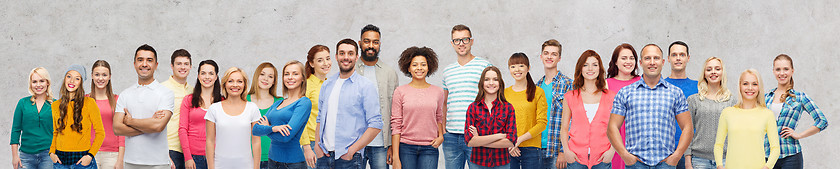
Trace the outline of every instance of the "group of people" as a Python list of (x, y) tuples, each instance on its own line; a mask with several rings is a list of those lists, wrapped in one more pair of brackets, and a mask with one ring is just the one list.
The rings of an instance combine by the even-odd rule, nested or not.
[[(572, 78), (557, 70), (563, 46), (555, 39), (544, 41), (539, 57), (546, 74), (535, 83), (530, 73), (530, 60), (525, 53), (513, 53), (508, 60), (508, 68), (514, 84), (506, 86), (499, 68), (470, 52), (475, 41), (468, 26), (458, 24), (452, 28), (450, 42), (457, 55), (457, 61), (443, 67), (443, 86), (431, 85), (426, 79), (438, 70), (439, 59), (435, 51), (427, 47), (409, 47), (401, 53), (397, 64), (400, 72), (412, 81), (399, 86), (397, 71), (379, 60), (381, 31), (375, 25), (362, 28), (360, 40), (344, 39), (336, 44), (333, 59), (328, 46), (315, 45), (308, 51), (305, 64), (293, 59), (279, 68), (268, 62), (259, 64), (250, 81), (245, 70), (233, 66), (222, 73), (214, 60), (199, 61), (195, 85), (189, 86), (186, 79), (193, 67), (190, 53), (183, 49), (173, 51), (170, 62), (173, 76), (161, 83), (153, 76), (158, 66), (158, 55), (153, 47), (144, 44), (135, 50), (133, 60), (138, 82), (116, 96), (111, 86), (111, 67), (106, 60), (95, 61), (89, 72), (83, 66), (73, 65), (66, 69), (57, 100), (50, 89), (52, 82), (46, 68), (32, 69), (28, 78), (30, 96), (20, 99), (15, 109), (11, 138), (13, 168), (125, 168), (129, 169), (200, 168), (367, 168), (437, 168), (441, 145), (447, 169), (514, 168), (570, 168), (574, 169), (639, 168), (803, 168), (802, 150), (798, 140), (814, 135), (827, 127), (827, 118), (807, 95), (793, 88), (793, 62), (790, 56), (781, 53), (773, 61), (773, 74), (779, 85), (766, 93), (758, 72), (752, 68), (742, 72), (737, 82), (739, 98), (726, 88), (726, 73), (723, 61), (716, 57), (706, 58), (699, 81), (689, 79), (685, 72), (690, 58), (688, 45), (680, 40), (672, 43), (665, 54), (657, 44), (647, 44), (637, 53), (633, 46), (627, 43), (616, 46), (606, 67), (598, 52), (587, 50), (578, 57)], [(795, 132), (800, 116), (807, 112), (816, 122), (803, 132)], [(665, 79), (661, 73), (667, 59), (672, 73)], [(83, 83), (91, 77), (91, 93), (85, 93)], [(334, 59), (340, 71), (328, 76)], [(276, 93), (279, 84), (283, 96)]]

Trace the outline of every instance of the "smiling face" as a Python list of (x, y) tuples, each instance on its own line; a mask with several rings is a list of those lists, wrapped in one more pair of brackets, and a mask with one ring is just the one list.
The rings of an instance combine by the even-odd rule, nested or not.
[(740, 92), (743, 102), (755, 102), (755, 101), (758, 96), (760, 88), (760, 85), (757, 77), (753, 74), (748, 72), (745, 72), (741, 74), (739, 82), (739, 86)]
[(90, 80), (93, 80), (95, 86), (94, 87), (98, 89), (105, 89), (110, 81), (111, 77), (110, 70), (104, 66), (100, 66), (95, 68), (92, 71), (92, 79)]
[(704, 77), (709, 84), (716, 84), (720, 85), (722, 77), (723, 72), (723, 68), (721, 63), (720, 61), (716, 59), (712, 59), (707, 62), (704, 69)]
[(358, 57), (358, 54), (356, 50), (356, 47), (350, 44), (342, 44), (340, 45), (339, 45), (337, 50), (336, 59), (338, 63), (339, 69), (342, 73), (348, 73), (354, 70), (355, 63)]
[(362, 34), (361, 38), (362, 38), (359, 42), (361, 52), (361, 56), (363, 60), (370, 61), (374, 61), (378, 59), (378, 57), (380, 49), (380, 34), (374, 31), (367, 31)]
[(411, 73), (412, 78), (415, 79), (422, 80), (426, 78), (429, 69), (428, 68), (428, 64), (425, 56), (416, 56), (412, 58), (408, 71)]
[(235, 98), (239, 97), (243, 94), (245, 86), (245, 78), (244, 74), (240, 71), (231, 74), (229, 78), (227, 80), (224, 86), (226, 94), (227, 94), (226, 98)]
[(331, 54), (327, 51), (325, 50), (323, 51), (317, 52), (314, 56), (314, 60), (309, 64), (314, 68), (314, 72), (317, 74), (325, 75), (329, 73), (331, 66), (331, 60), (329, 54)]
[(682, 45), (674, 45), (670, 47), (670, 53), (668, 57), (672, 70), (679, 71), (684, 71), (686, 67), (687, 62), (689, 61), (690, 57), (687, 52), (687, 47)]
[(779, 86), (784, 86), (790, 84), (791, 79), (793, 75), (794, 71), (791, 61), (784, 59), (778, 59), (774, 61), (773, 66), (773, 70), (774, 76), (778, 82)]
[(527, 65), (523, 64), (512, 64), (514, 65), (509, 65), (509, 69), (512, 76), (516, 81), (525, 80), (527, 74), (529, 70), (529, 68)]
[(617, 67), (618, 67), (619, 72), (625, 74), (631, 74), (634, 70), (635, 72), (636, 64), (636, 59), (631, 50), (627, 49), (621, 49), (618, 56), (618, 60), (615, 62)]
[(30, 80), (30, 89), (33, 93), (35, 95), (41, 95), (45, 94), (49, 85), (49, 81), (46, 79), (42, 77), (37, 73), (34, 73), (30, 75), (31, 82)]
[(266, 67), (261, 70), (260, 70), (258, 78), (258, 87), (261, 89), (270, 89), (276, 82), (276, 77), (274, 68), (270, 67)]
[(581, 73), (584, 79), (589, 80), (596, 80), (597, 77), (602, 73), (601, 70), (600, 64), (602, 64), (593, 56), (589, 56), (586, 60), (581, 70), (582, 71)]
[(542, 62), (546, 69), (556, 69), (557, 63), (559, 62), (560, 58), (560, 48), (556, 46), (545, 46), (545, 47), (541, 53), (540, 58)]
[(200, 84), (203, 88), (212, 88), (218, 78), (217, 73), (214, 66), (209, 64), (205, 64), (199, 67), (199, 73), (198, 77)]
[(499, 82), (500, 78), (498, 74), (494, 71), (487, 71), (483, 79), (483, 87), (486, 94), (487, 95), (495, 95), (498, 93), (499, 89)]
[(173, 71), (173, 76), (174, 76), (179, 79), (186, 79), (189, 74), (191, 67), (190, 59), (184, 56), (180, 57), (176, 57), (173, 62), (174, 62), (172, 66), (171, 67)]
[(283, 71), (283, 83), (287, 90), (291, 90), (300, 88), (304, 77), (303, 76), (303, 71), (302, 66), (301, 68), (299, 64), (293, 64), (286, 66), (284, 70)]
[[(474, 39), (471, 39), (470, 31), (466, 30), (458, 30), (460, 31), (456, 31), (452, 32), (452, 39), (453, 41), (449, 41), (452, 45), (458, 56), (466, 56), (470, 54), (471, 48), (474, 42)], [(466, 38), (470, 38), (470, 40), (464, 40), (462, 44), (460, 41), (456, 42), (453, 42), (455, 40), (465, 39)]]
[(134, 66), (139, 78), (142, 80), (149, 80), (154, 78), (154, 73), (157, 67), (157, 61), (153, 52), (145, 50), (139, 50), (136, 54), (134, 60)]
[(640, 59), (640, 64), (646, 77), (657, 78), (661, 75), (662, 65), (663, 67), (664, 62), (661, 51), (655, 46), (647, 46), (642, 49), (642, 55)]
[(76, 71), (72, 71), (72, 69), (70, 72), (69, 70), (65, 76), (64, 83), (66, 88), (68, 92), (72, 93), (76, 91), (81, 86), (82, 78), (80, 73)]

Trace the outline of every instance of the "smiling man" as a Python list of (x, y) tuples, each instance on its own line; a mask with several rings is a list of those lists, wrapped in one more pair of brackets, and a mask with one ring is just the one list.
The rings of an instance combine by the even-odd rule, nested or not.
[[(697, 93), (698, 91), (697, 84), (698, 86), (698, 81), (688, 78), (686, 74), (686, 68), (690, 59), (689, 50), (688, 46), (685, 42), (681, 41), (676, 41), (671, 43), (669, 47), (669, 53), (668, 58), (671, 68), (671, 73), (669, 77), (664, 80), (680, 88), (683, 92), (684, 96), (689, 96)], [(677, 166), (677, 169), (685, 169), (685, 159), (683, 156)], [(674, 134), (676, 138), (675, 140), (680, 140), (681, 129), (678, 125)]]
[(185, 159), (182, 152), (178, 133), (181, 102), (185, 96), (192, 93), (193, 87), (187, 84), (186, 78), (187, 78), (191, 69), (191, 55), (186, 49), (178, 49), (172, 53), (170, 62), (173, 75), (166, 81), (161, 84), (173, 92), (174, 100), (174, 105), (178, 105), (173, 108), (172, 116), (167, 124), (167, 137), (169, 148), (169, 155), (176, 169), (185, 169)]
[(391, 113), (391, 105), (393, 92), (399, 84), (397, 75), (393, 68), (379, 61), (380, 45), (380, 32), (378, 27), (368, 24), (361, 31), (361, 38), (359, 41), (362, 62), (356, 62), (356, 72), (373, 82), (379, 93), (380, 111), (382, 120), (384, 123), (381, 131), (365, 149), (364, 155), (362, 163), (362, 168), (369, 164), (371, 169), (387, 169), (392, 152), (390, 148), (391, 144), (391, 131), (390, 127)]
[[(611, 143), (624, 161), (628, 169), (675, 168), (688, 146), (693, 135), (693, 128), (686, 98), (681, 90), (675, 86), (663, 80), (661, 72), (664, 61), (661, 50), (656, 44), (648, 44), (642, 49), (639, 64), (644, 74), (640, 80), (620, 89), (615, 97), (608, 127), (608, 135)], [(677, 124), (684, 129), (680, 139), (675, 139), (674, 133)], [(623, 122), (626, 127), (626, 140), (622, 141), (619, 128)]]
[(365, 148), (380, 132), (383, 126), (380, 110), (379, 95), (374, 83), (358, 73), (354, 73), (355, 63), (358, 58), (358, 45), (351, 39), (342, 39), (336, 46), (336, 59), (340, 72), (328, 78), (323, 84), (321, 88), (318, 102), (319, 112), (317, 119), (316, 130), (318, 134), (316, 138), (320, 144), (315, 148), (317, 168), (322, 169), (337, 168), (362, 169), (362, 158), (365, 154)]
[(134, 59), (134, 66), (138, 76), (138, 82), (120, 93), (116, 104), (113, 122), (113, 129), (116, 135), (123, 136), (130, 136), (125, 139), (124, 169), (167, 169), (171, 167), (168, 152), (166, 125), (172, 115), (174, 105), (172, 92), (155, 80), (154, 73), (158, 65), (157, 55), (154, 48), (144, 44), (136, 49)]

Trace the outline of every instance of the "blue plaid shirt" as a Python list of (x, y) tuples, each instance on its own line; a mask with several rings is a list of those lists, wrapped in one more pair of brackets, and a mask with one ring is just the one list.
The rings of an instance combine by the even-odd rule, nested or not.
[[(792, 89), (789, 91), (795, 95), (795, 97), (788, 97), (784, 103), (776, 121), (779, 133), (783, 127), (788, 127), (795, 130), (800, 117), (804, 111), (809, 113), (809, 115), (813, 118), (814, 122), (813, 126), (819, 128), (821, 132), (826, 129), (828, 125), (828, 121), (823, 113), (810, 98), (805, 93), (796, 91)], [(800, 153), (802, 149), (799, 141), (791, 137), (785, 138), (780, 137), (780, 145), (781, 153), (779, 159)], [(765, 94), (765, 101), (768, 108), (772, 104), (776, 88), (774, 88)], [(769, 156), (770, 151), (769, 147), (769, 143), (765, 137), (765, 148), (766, 156)]]
[[(548, 114), (549, 114), (548, 121), (548, 134), (549, 138), (548, 149), (546, 156), (552, 157), (562, 151), (562, 146), (560, 142), (560, 128), (561, 124), (562, 102), (565, 93), (572, 90), (572, 80), (558, 71), (552, 80), (553, 85), (554, 84), (553, 88), (551, 92), (553, 97), (552, 102), (551, 109)], [(536, 83), (539, 84), (544, 83), (545, 77), (543, 77)]]
[(675, 123), (676, 115), (688, 111), (688, 105), (685, 97), (681, 89), (667, 82), (661, 78), (657, 84), (652, 88), (647, 85), (642, 77), (642, 79), (619, 90), (614, 100), (613, 108), (611, 112), (613, 114), (621, 115), (625, 117), (626, 147), (630, 153), (637, 156), (644, 164), (651, 165), (655, 165), (675, 151), (675, 137), (673, 133), (676, 131)]

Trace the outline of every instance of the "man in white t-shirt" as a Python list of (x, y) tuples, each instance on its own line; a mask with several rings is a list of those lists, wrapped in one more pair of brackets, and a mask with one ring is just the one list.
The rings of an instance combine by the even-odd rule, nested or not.
[(165, 169), (174, 168), (169, 158), (166, 130), (166, 125), (172, 115), (174, 105), (173, 101), (174, 97), (172, 92), (154, 79), (154, 73), (158, 65), (156, 51), (151, 46), (144, 44), (135, 50), (134, 63), (134, 67), (138, 75), (138, 83), (133, 85), (122, 92), (116, 104), (113, 122), (113, 129), (116, 135), (122, 136), (126, 136), (125, 143), (124, 168), (129, 169)]

